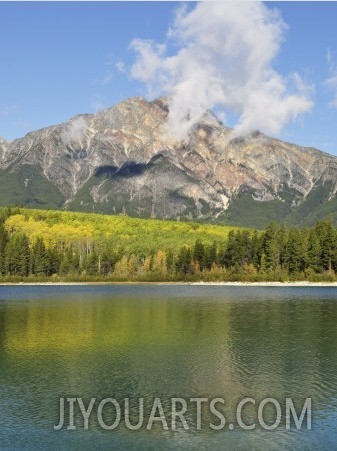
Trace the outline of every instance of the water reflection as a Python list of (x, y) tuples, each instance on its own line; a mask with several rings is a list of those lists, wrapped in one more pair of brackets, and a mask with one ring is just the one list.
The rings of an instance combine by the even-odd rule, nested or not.
[[(29, 296), (28, 300), (16, 301), (6, 300), (0, 303), (0, 378), (1, 388), (0, 439), (5, 446), (29, 444), (32, 449), (41, 449), (41, 437), (53, 450), (68, 446), (77, 449), (90, 449), (94, 441), (101, 450), (113, 444), (119, 448), (152, 449), (244, 449), (302, 448), (308, 445), (327, 449), (336, 439), (335, 425), (337, 408), (336, 392), (337, 384), (337, 302), (330, 297), (313, 299), (295, 291), (283, 298), (279, 291), (274, 301), (261, 290), (259, 295), (242, 301), (240, 291), (208, 290), (207, 296), (189, 296), (185, 286), (180, 297), (178, 289), (164, 289), (164, 296), (152, 295), (138, 287), (138, 293), (86, 290), (85, 295), (62, 293), (52, 299)], [(237, 430), (216, 433), (208, 428), (197, 431), (194, 415), (187, 416), (192, 429), (166, 432), (157, 427), (150, 431), (131, 432), (122, 427), (110, 434), (100, 429), (93, 418), (88, 431), (52, 431), (58, 420), (58, 401), (60, 397), (103, 398), (112, 397), (118, 400), (145, 398), (149, 414), (153, 397), (159, 397), (166, 404), (174, 397), (222, 397), (226, 400), (225, 413), (229, 421), (235, 422), (235, 409), (241, 398), (250, 397), (258, 402), (267, 397), (276, 398), (282, 406), (286, 397), (292, 397), (296, 406), (301, 407), (305, 398), (312, 397), (314, 405), (313, 419), (316, 426), (312, 431), (288, 432), (281, 428), (271, 434), (258, 428), (250, 432)], [(204, 424), (210, 424), (209, 412), (205, 406), (203, 414)], [(135, 423), (138, 410), (134, 409)]]

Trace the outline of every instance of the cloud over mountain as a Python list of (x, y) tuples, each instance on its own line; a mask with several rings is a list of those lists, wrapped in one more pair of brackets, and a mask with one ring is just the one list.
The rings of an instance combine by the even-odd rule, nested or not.
[(168, 30), (166, 43), (158, 43), (138, 38), (132, 41), (131, 47), (137, 55), (131, 70), (131, 76), (145, 83), (150, 96), (167, 95), (172, 98), (168, 125), (169, 132), (177, 138), (185, 137), (193, 126), (198, 122), (206, 110), (216, 108), (222, 110), (224, 118), (229, 111), (237, 118), (234, 134), (244, 134), (257, 128), (266, 133), (278, 134), (289, 121), (310, 110), (313, 104), (299, 74), (282, 75), (274, 69), (273, 63), (280, 49), (286, 26), (277, 10), (267, 7), (261, 2), (200, 2), (195, 7), (183, 6), (177, 11), (173, 26)]
[(67, 145), (70, 144), (75, 141), (81, 141), (85, 136), (88, 127), (86, 122), (83, 117), (79, 116), (74, 118), (67, 124), (67, 125), (63, 131), (62, 130), (61, 136), (63, 143)]

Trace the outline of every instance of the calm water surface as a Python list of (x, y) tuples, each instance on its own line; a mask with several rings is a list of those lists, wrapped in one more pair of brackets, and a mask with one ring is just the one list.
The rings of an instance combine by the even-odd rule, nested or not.
[[(337, 449), (337, 288), (244, 287), (161, 285), (155, 286), (0, 286), (0, 449), (101, 450), (251, 450), (330, 450)], [(202, 419), (198, 429), (195, 404), (189, 404), (185, 415), (189, 430), (178, 421), (176, 430), (164, 430), (160, 421), (149, 431), (146, 426), (155, 397), (160, 398), (167, 421), (170, 426), (170, 398), (177, 397), (188, 399), (192, 397), (223, 398), (226, 405), (218, 408), (226, 415), (227, 425), (220, 431), (211, 430), (209, 423), (220, 424), (205, 403), (202, 409)], [(139, 417), (138, 400), (144, 397), (144, 426), (136, 431), (129, 431), (122, 420), (115, 430), (104, 430), (97, 421), (97, 404), (107, 397), (116, 399), (123, 406), (124, 398), (131, 398), (130, 418), (135, 425)], [(267, 431), (257, 424), (255, 430), (245, 431), (236, 422), (235, 413), (238, 402), (248, 396), (257, 402), (243, 411), (243, 420), (248, 424), (257, 421), (256, 410), (261, 400), (268, 397), (278, 400), (282, 409), (282, 420), (275, 430)], [(69, 430), (69, 407), (67, 403), (65, 426), (59, 430), (53, 430), (59, 421), (59, 402), (59, 398), (81, 398), (86, 406), (92, 397), (97, 399), (86, 431), (77, 403), (74, 412), (75, 430)], [(306, 424), (298, 431), (294, 424), (289, 431), (285, 429), (284, 408), (285, 398), (291, 398), (298, 413), (307, 397), (312, 398), (312, 430), (306, 429)], [(274, 424), (275, 414), (270, 403), (264, 414), (265, 424)], [(111, 403), (104, 411), (106, 424), (111, 424), (115, 418)], [(234, 424), (234, 430), (228, 430), (228, 423)]]

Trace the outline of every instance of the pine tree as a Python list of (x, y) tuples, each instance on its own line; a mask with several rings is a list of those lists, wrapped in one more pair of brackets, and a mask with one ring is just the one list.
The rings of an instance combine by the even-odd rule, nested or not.
[(263, 242), (263, 250), (265, 255), (265, 259), (266, 265), (267, 270), (275, 272), (277, 268), (280, 264), (280, 249), (278, 236), (279, 228), (278, 224), (272, 222), (266, 229), (264, 233)]
[(329, 218), (324, 220), (318, 221), (315, 227), (315, 231), (320, 241), (321, 253), (321, 257), (320, 257), (322, 265), (323, 270), (331, 272), (332, 270), (332, 262), (334, 243), (334, 232), (333, 227), (332, 220), (333, 219)]
[(201, 269), (205, 268), (209, 271), (212, 267), (213, 263), (216, 263), (217, 259), (217, 247), (215, 242), (213, 242), (213, 244), (205, 249), (204, 254), (203, 262), (200, 268)]
[(11, 236), (6, 246), (5, 251), (5, 271), (11, 275), (18, 275), (24, 277), (28, 275), (30, 264), (30, 253), (29, 244), (27, 236), (21, 233), (14, 232)]
[(252, 263), (256, 269), (260, 268), (261, 259), (263, 251), (263, 236), (256, 231), (254, 231), (252, 236), (251, 237), (251, 247), (252, 259)]
[(204, 265), (205, 255), (205, 249), (200, 239), (197, 239), (194, 246), (193, 251), (193, 260), (196, 262), (198, 262), (200, 270), (202, 270)]
[(191, 250), (188, 246), (184, 246), (180, 249), (176, 262), (176, 269), (177, 273), (185, 275), (191, 273), (192, 269), (191, 265), (192, 259), (192, 255)]
[(46, 254), (47, 252), (47, 263), (48, 261), (47, 274), (49, 276), (54, 274), (58, 274), (60, 271), (60, 266), (62, 258), (61, 254), (60, 253), (56, 247), (53, 248), (48, 248)]
[(224, 251), (220, 257), (219, 255), (219, 262), (227, 268), (229, 268), (233, 266), (235, 262), (236, 252), (236, 235), (234, 230), (231, 230), (229, 233), (226, 246)]
[(42, 239), (43, 238), (38, 238), (36, 242), (32, 247), (31, 264), (31, 270), (32, 274), (39, 275), (47, 275), (48, 271), (48, 257), (47, 253), (46, 248)]
[(3, 222), (0, 222), (0, 275), (4, 275), (5, 273), (5, 249), (9, 239), (8, 234), (4, 227)]
[(288, 268), (289, 274), (295, 275), (300, 273), (304, 271), (306, 266), (306, 249), (305, 244), (303, 241), (303, 236), (298, 229), (291, 229), (288, 234), (285, 255), (285, 262)]
[(321, 254), (321, 250), (320, 241), (318, 237), (315, 229), (311, 229), (309, 233), (308, 240), (308, 267), (312, 269), (313, 271), (317, 273), (321, 271), (322, 269)]

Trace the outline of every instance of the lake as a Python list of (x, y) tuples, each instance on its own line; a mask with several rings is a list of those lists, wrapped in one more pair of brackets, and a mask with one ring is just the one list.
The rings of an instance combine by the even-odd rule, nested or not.
[[(337, 287), (280, 287), (164, 285), (140, 285), (0, 286), (0, 449), (63, 450), (129, 450), (270, 450), (337, 449)], [(288, 423), (289, 413), (294, 411), (297, 417)]]

